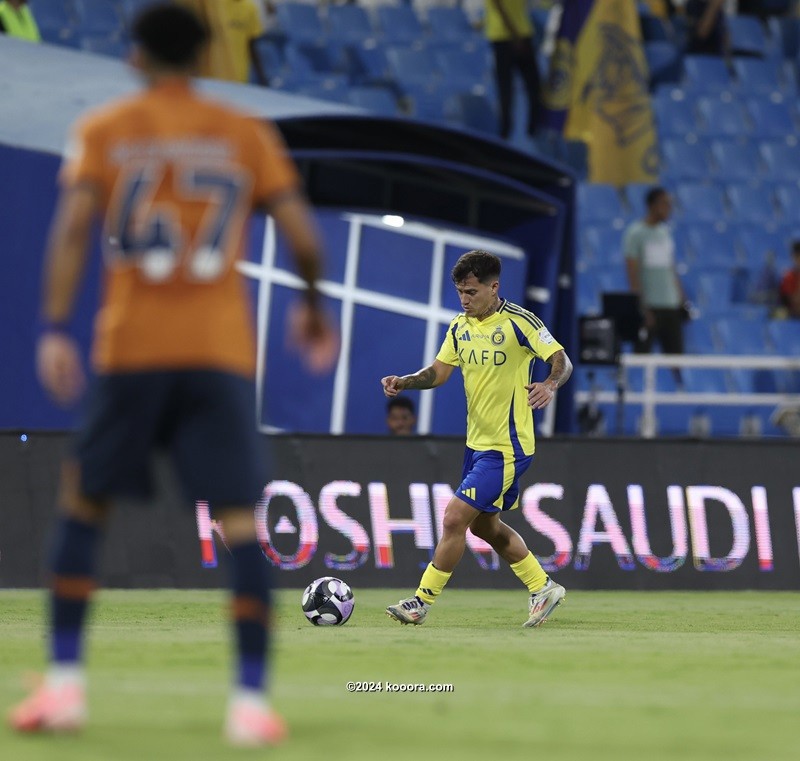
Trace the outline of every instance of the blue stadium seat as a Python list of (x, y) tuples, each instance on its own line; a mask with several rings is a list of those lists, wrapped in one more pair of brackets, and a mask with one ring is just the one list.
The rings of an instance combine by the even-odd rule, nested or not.
[(396, 6), (382, 5), (377, 8), (375, 12), (381, 32), (383, 38), (388, 45), (421, 45), (424, 38), (424, 30), (416, 14), (410, 5), (400, 5)]
[(729, 391), (729, 385), (726, 371), (722, 369), (693, 367), (689, 368), (683, 368), (681, 372), (685, 391), (691, 393), (725, 393)]
[(596, 281), (601, 293), (627, 291), (631, 288), (628, 278), (627, 271), (624, 264), (605, 263), (596, 267)]
[(79, 45), (81, 50), (91, 53), (123, 60), (128, 56), (129, 45), (118, 38), (101, 36), (97, 37), (91, 36), (81, 36)]
[(433, 40), (454, 42), (458, 43), (474, 39), (479, 32), (473, 29), (466, 12), (459, 6), (434, 6), (427, 9), (427, 22)]
[(378, 84), (383, 85), (393, 85), (398, 92), (399, 90), (394, 82), (392, 71), (387, 58), (385, 47), (373, 39), (369, 39), (359, 44), (345, 46), (345, 54), (347, 61), (347, 67), (353, 84), (364, 85)]
[(767, 353), (767, 336), (764, 323), (747, 320), (725, 319), (718, 319), (715, 324), (716, 331), (720, 339), (722, 348), (724, 353), (746, 355), (759, 355)]
[(800, 357), (800, 320), (787, 319), (789, 320), (775, 320), (770, 322), (767, 329), (770, 340), (775, 349), (777, 354), (788, 356)]
[(448, 98), (455, 93), (443, 90), (440, 84), (434, 80), (428, 83), (412, 82), (400, 83), (401, 88), (410, 107), (410, 116), (420, 120), (441, 123), (445, 123), (447, 119), (446, 107)]
[(729, 137), (744, 135), (749, 129), (739, 102), (734, 100), (723, 100), (715, 96), (698, 97), (696, 103), (699, 116), (702, 134), (710, 136), (724, 136)]
[(79, 34), (85, 37), (105, 37), (119, 39), (125, 34), (125, 24), (117, 5), (106, 0), (74, 0), (75, 8), (78, 19)]
[(473, 93), (458, 93), (449, 97), (445, 104), (445, 115), (448, 121), (456, 125), (490, 136), (499, 136), (499, 119), (492, 103), (486, 95)]
[(631, 213), (637, 218), (643, 217), (646, 212), (646, 196), (650, 189), (654, 187), (654, 183), (628, 183), (625, 187), (624, 192), (628, 207)]
[(684, 67), (685, 75), (684, 86), (696, 92), (718, 92), (732, 89), (732, 81), (727, 67), (723, 59), (717, 56), (697, 55), (689, 55), (684, 58)]
[(599, 315), (601, 312), (601, 305), (599, 288), (595, 276), (595, 270), (590, 269), (586, 271), (577, 274), (575, 279), (576, 289), (575, 296), (577, 315)]
[(279, 29), (293, 44), (322, 44), (326, 37), (324, 28), (318, 14), (316, 6), (305, 3), (293, 2), (282, 2), (275, 5), (275, 11)]
[(120, 5), (125, 23), (127, 28), (129, 28), (132, 21), (140, 12), (149, 6), (156, 4), (160, 0), (121, 0)]
[(280, 46), (274, 41), (263, 37), (256, 40), (254, 44), (254, 54), (258, 59), (265, 74), (270, 81), (279, 76), (284, 65), (284, 59)]
[(688, 181), (696, 180), (701, 181), (707, 180), (711, 173), (711, 169), (708, 153), (704, 144), (699, 142), (689, 143), (680, 139), (667, 139), (661, 141), (662, 164), (661, 169), (662, 178), (667, 182)]
[(489, 61), (483, 51), (466, 51), (455, 49), (446, 49), (435, 52), (435, 58), (442, 75), (445, 85), (454, 90), (479, 94), (485, 94), (492, 83), (492, 70)]
[(328, 4), (327, 17), (330, 37), (341, 42), (356, 43), (372, 37), (374, 34), (367, 11), (363, 6), (352, 3), (345, 4)]
[(782, 100), (776, 101), (769, 98), (751, 98), (746, 101), (746, 110), (753, 126), (752, 130), (754, 137), (760, 140), (780, 139), (794, 134), (796, 127), (788, 103)]
[(783, 58), (792, 60), (796, 59), (800, 50), (800, 18), (792, 17), (779, 17), (773, 16), (768, 19), (768, 27), (773, 38), (779, 41)]
[(738, 57), (733, 60), (733, 67), (739, 89), (743, 95), (768, 94), (781, 91), (782, 73), (781, 61), (773, 59), (763, 59), (747, 57)]
[(684, 222), (698, 221), (715, 223), (725, 220), (726, 215), (723, 196), (720, 187), (697, 184), (686, 183), (676, 186), (675, 196), (679, 204), (681, 217)]
[(398, 116), (400, 112), (396, 98), (392, 91), (388, 87), (374, 86), (363, 86), (361, 87), (353, 87), (348, 90), (347, 97), (348, 102), (355, 106), (362, 108), (378, 115), (387, 116)]
[(784, 142), (773, 141), (769, 142), (761, 142), (760, 151), (766, 165), (767, 171), (771, 180), (795, 182), (800, 175), (800, 152), (796, 146), (791, 146)]
[(586, 244), (591, 254), (592, 261), (598, 264), (620, 264), (624, 261), (623, 244), (623, 229), (615, 228), (607, 224), (596, 224), (584, 226), (584, 235)]
[(727, 186), (727, 194), (732, 216), (738, 222), (751, 222), (759, 224), (768, 224), (776, 220), (777, 211), (771, 200), (770, 187), (747, 184), (738, 184)]
[(29, 4), (38, 26), (43, 41), (52, 44), (74, 47), (78, 45), (79, 41), (76, 32), (77, 20), (74, 7), (68, 0), (30, 0)]
[(406, 47), (389, 47), (386, 51), (386, 56), (395, 81), (405, 90), (425, 88), (435, 83), (440, 76), (436, 62), (432, 52), (427, 49), (416, 50)]
[(660, 139), (672, 137), (684, 139), (689, 135), (698, 131), (698, 126), (692, 102), (687, 99), (677, 100), (672, 97), (669, 91), (661, 91), (652, 101), (653, 108)]
[(779, 387), (775, 372), (767, 369), (749, 368), (736, 368), (730, 371), (730, 375), (732, 379), (734, 391), (741, 393), (779, 393)]
[(714, 163), (714, 176), (724, 182), (743, 182), (757, 180), (762, 173), (763, 164), (758, 145), (754, 143), (743, 143), (732, 140), (713, 140), (710, 146), (710, 150)]
[(775, 186), (775, 195), (782, 215), (785, 220), (794, 222), (797, 218), (797, 213), (800, 208), (800, 186), (796, 183), (790, 184), (783, 184)]
[(663, 41), (667, 41), (671, 39), (670, 33), (665, 21), (660, 18), (649, 13), (640, 13), (639, 18), (642, 35), (642, 39), (646, 42)]
[(657, 85), (667, 83), (677, 83), (681, 81), (683, 74), (681, 52), (673, 42), (665, 41), (649, 41), (644, 44), (644, 51), (650, 77), (650, 88), (654, 90)]
[(777, 259), (781, 259), (786, 256), (787, 243), (779, 230), (767, 230), (763, 225), (743, 224), (736, 226), (734, 231), (743, 262), (754, 271), (758, 271), (766, 264), (768, 251)]
[(604, 222), (610, 225), (615, 220), (622, 220), (625, 215), (620, 196), (616, 188), (611, 185), (595, 183), (580, 183), (578, 187), (577, 200), (577, 215), (582, 224), (594, 222)]
[(686, 236), (686, 240), (691, 252), (690, 266), (717, 267), (731, 267), (735, 265), (737, 256), (736, 243), (732, 232), (725, 225), (721, 228), (704, 223), (690, 223), (683, 226)]
[(749, 55), (763, 57), (767, 50), (767, 42), (764, 28), (759, 20), (753, 16), (741, 15), (729, 15), (726, 20), (728, 30), (730, 50), (735, 55)]
[(731, 269), (710, 268), (700, 271), (692, 271), (691, 276), (693, 282), (694, 298), (697, 305), (704, 314), (711, 315), (728, 309), (733, 297), (733, 274)]

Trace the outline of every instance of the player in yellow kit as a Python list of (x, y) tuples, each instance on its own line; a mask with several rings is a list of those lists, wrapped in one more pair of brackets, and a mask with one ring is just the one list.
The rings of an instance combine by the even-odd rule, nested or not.
[[(531, 463), (535, 449), (532, 409), (541, 409), (551, 403), (557, 389), (567, 381), (573, 368), (564, 350), (537, 316), (499, 296), (500, 258), (484, 251), (470, 251), (460, 257), (451, 274), (464, 311), (453, 319), (434, 363), (412, 375), (383, 377), (381, 381), (386, 396), (393, 397), (405, 389), (432, 389), (445, 383), (457, 365), (462, 371), (467, 399), (467, 443), (461, 484), (445, 510), (441, 537), (415, 595), (387, 608), (387, 615), (404, 624), (421, 624), (464, 553), (467, 529), (487, 542), (503, 558), (530, 592), (529, 613), (525, 628), (541, 625), (565, 596), (565, 589), (548, 577), (519, 534), (500, 520), (501, 513), (519, 506), (519, 479)], [(532, 382), (532, 368), (537, 357), (550, 364), (551, 370), (544, 382)]]

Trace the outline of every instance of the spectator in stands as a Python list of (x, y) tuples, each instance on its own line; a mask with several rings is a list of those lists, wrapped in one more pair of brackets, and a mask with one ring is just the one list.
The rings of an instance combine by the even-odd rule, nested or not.
[(780, 284), (779, 294), (781, 303), (785, 309), (787, 317), (800, 319), (800, 239), (792, 244), (793, 266), (784, 274)]
[(231, 81), (248, 83), (251, 64), (260, 84), (267, 85), (268, 80), (255, 49), (255, 40), (263, 34), (264, 28), (259, 9), (254, 0), (178, 0), (178, 2), (196, 12), (211, 31), (212, 38), (205, 58), (201, 66), (201, 75)]
[(409, 397), (405, 396), (397, 396), (390, 399), (387, 404), (387, 416), (386, 421), (390, 434), (397, 436), (409, 436), (415, 433), (416, 420), (415, 407), (413, 400)]
[(495, 72), (500, 108), (500, 136), (506, 138), (510, 135), (512, 126), (513, 82), (514, 69), (518, 70), (524, 85), (528, 102), (528, 116), (527, 131), (529, 135), (534, 135), (538, 128), (541, 114), (541, 100), (540, 79), (533, 41), (533, 28), (528, 12), (526, 0), (486, 0), (485, 35), (492, 45), (495, 62)]
[(656, 340), (665, 354), (682, 354), (684, 349), (683, 336), (683, 323), (688, 315), (683, 288), (675, 267), (675, 241), (667, 223), (672, 214), (672, 201), (669, 193), (663, 187), (652, 187), (646, 195), (646, 212), (644, 218), (631, 224), (625, 232), (623, 243), (630, 288), (639, 298), (643, 324), (635, 349), (639, 353), (650, 352)]
[(26, 0), (1, 0), (0, 5), (0, 32), (9, 36), (27, 40), (33, 42), (40, 42), (41, 39), (37, 23), (28, 5)]
[(725, 0), (688, 0), (685, 9), (689, 30), (689, 38), (687, 48), (688, 54), (726, 55), (728, 44), (724, 10)]

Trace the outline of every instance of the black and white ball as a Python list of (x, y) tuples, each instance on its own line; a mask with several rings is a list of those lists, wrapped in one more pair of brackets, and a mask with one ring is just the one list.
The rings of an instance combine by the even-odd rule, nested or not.
[(315, 626), (336, 626), (345, 624), (352, 614), (355, 603), (353, 593), (348, 584), (337, 578), (328, 576), (316, 579), (305, 589), (302, 598), (302, 609), (307, 619)]

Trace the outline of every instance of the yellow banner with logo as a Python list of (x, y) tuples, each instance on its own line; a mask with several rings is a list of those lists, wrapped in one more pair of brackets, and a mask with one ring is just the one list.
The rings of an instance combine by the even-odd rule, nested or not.
[(658, 175), (658, 148), (648, 88), (649, 73), (644, 53), (635, 0), (565, 0), (556, 46), (551, 61), (545, 100), (549, 113), (549, 125), (563, 131), (564, 138), (585, 141), (588, 145), (590, 180), (619, 186), (630, 182), (656, 182)]

